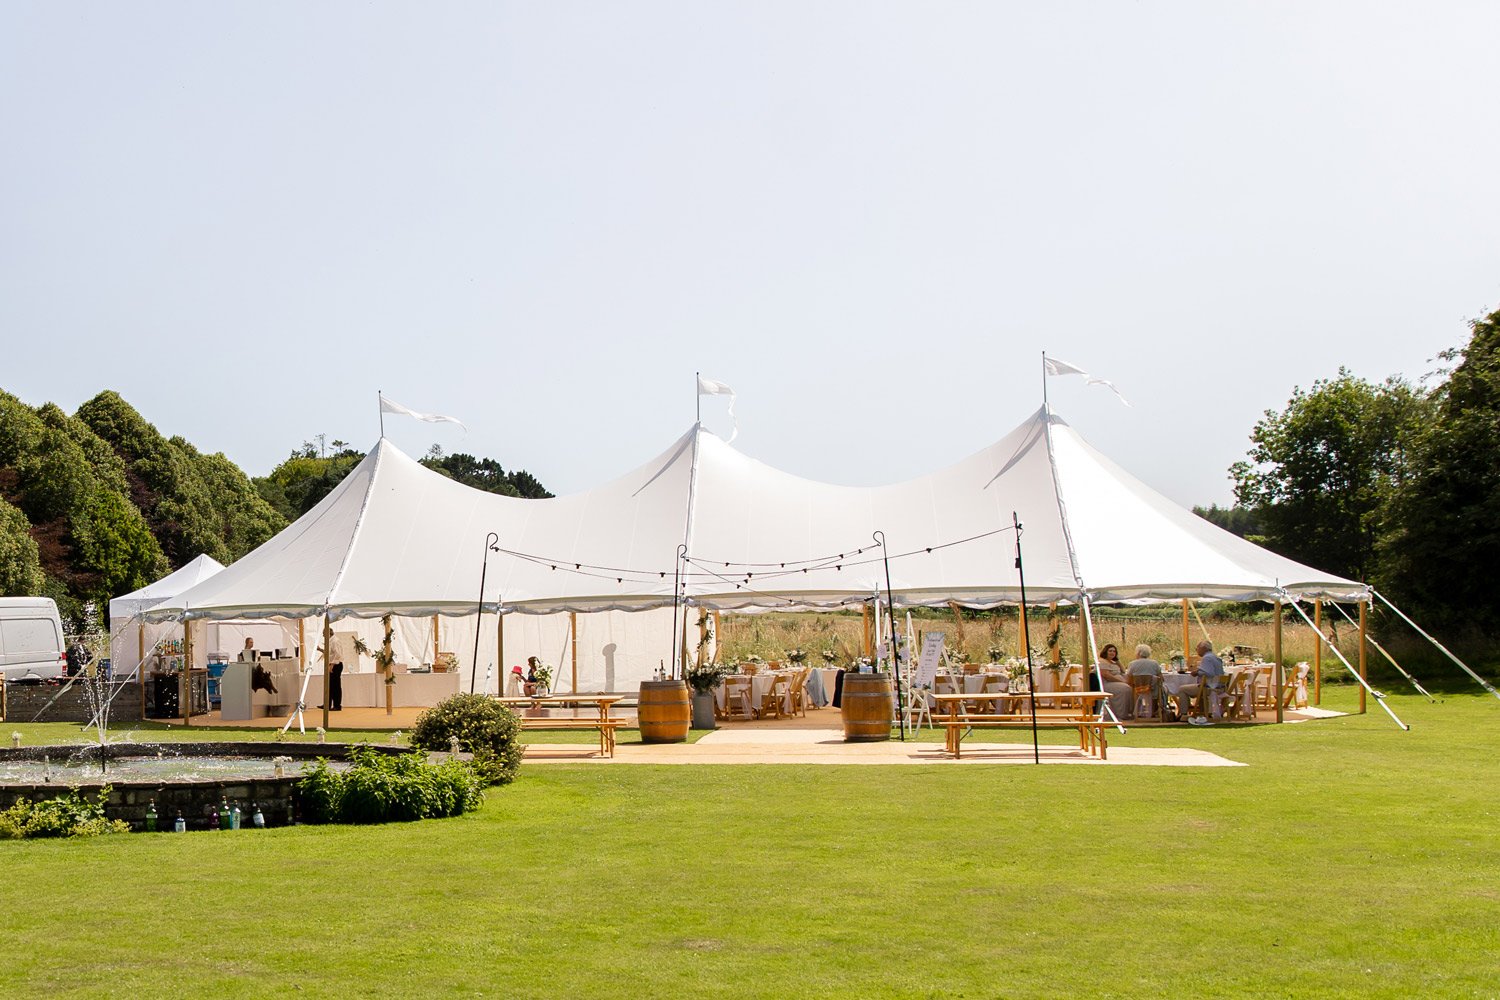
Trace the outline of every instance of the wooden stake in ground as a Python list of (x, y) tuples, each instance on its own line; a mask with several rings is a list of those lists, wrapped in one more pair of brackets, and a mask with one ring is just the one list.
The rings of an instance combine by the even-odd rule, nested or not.
[(1284, 721), (1284, 710), (1282, 693), (1284, 681), (1284, 669), (1282, 661), (1282, 603), (1279, 599), (1274, 602), (1274, 620), (1273, 643), (1274, 668), (1273, 676), (1276, 710), (1276, 720), (1279, 724)]

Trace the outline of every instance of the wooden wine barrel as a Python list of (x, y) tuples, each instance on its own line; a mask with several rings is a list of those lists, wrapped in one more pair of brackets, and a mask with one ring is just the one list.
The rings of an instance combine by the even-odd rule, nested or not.
[(843, 675), (841, 710), (846, 742), (868, 742), (889, 740), (894, 716), (892, 679), (889, 673), (862, 674), (850, 672)]
[(641, 738), (643, 743), (665, 743), (684, 742), (688, 735), (691, 719), (691, 706), (687, 684), (683, 680), (641, 681), (638, 698), (638, 715)]

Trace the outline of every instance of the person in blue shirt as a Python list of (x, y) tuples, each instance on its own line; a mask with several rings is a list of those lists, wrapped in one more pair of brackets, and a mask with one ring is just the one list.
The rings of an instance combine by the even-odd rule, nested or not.
[(1216, 717), (1221, 711), (1220, 705), (1215, 699), (1214, 692), (1223, 690), (1225, 672), (1222, 660), (1213, 651), (1212, 643), (1206, 639), (1197, 645), (1196, 650), (1200, 660), (1192, 672), (1200, 679), (1195, 694), (1201, 715), (1188, 721), (1201, 725), (1208, 722), (1209, 703), (1213, 702), (1213, 713)]

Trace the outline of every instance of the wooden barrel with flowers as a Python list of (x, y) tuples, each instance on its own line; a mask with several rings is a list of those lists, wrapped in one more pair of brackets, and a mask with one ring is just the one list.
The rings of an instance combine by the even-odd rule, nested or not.
[(851, 673), (843, 674), (841, 708), (845, 742), (868, 742), (890, 740), (894, 717), (892, 675), (888, 673)]
[(691, 720), (691, 704), (686, 681), (679, 679), (641, 681), (638, 698), (638, 716), (641, 738), (643, 743), (669, 743), (684, 742), (688, 736)]

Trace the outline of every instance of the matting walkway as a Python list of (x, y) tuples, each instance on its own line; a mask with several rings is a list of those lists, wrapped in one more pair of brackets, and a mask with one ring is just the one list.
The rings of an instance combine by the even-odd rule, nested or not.
[[(874, 743), (844, 743), (842, 730), (802, 728), (792, 729), (750, 729), (728, 728), (709, 733), (693, 744), (619, 744), (613, 759), (600, 758), (579, 745), (533, 744), (526, 746), (526, 762), (595, 762), (609, 764), (806, 764), (887, 765), (918, 764), (1034, 764), (1031, 744), (964, 742), (962, 759), (952, 759), (939, 743), (894, 740)], [(1245, 766), (1207, 751), (1183, 748), (1111, 747), (1102, 761), (1075, 747), (1055, 744), (1040, 746), (1041, 763), (1098, 766), (1232, 767)]]

